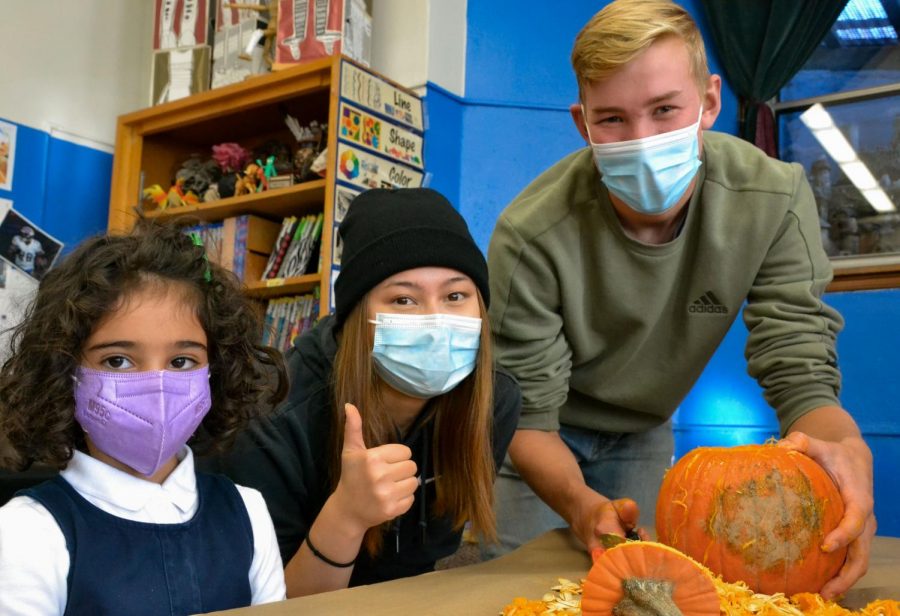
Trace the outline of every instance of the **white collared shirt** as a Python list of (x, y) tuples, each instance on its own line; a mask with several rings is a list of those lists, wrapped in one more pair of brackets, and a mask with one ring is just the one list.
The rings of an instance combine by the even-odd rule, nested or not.
[[(70, 563), (64, 536), (52, 515), (40, 504), (29, 497), (19, 495), (0, 508), (0, 613), (4, 616), (63, 615), (67, 600), (67, 579)], [(161, 485), (125, 473), (77, 450), (61, 475), (80, 495), (103, 511), (123, 519), (154, 524), (175, 524), (189, 521), (195, 514), (198, 504), (193, 454), (186, 445), (178, 455), (180, 462)], [(272, 521), (261, 494), (253, 489), (237, 486), (248, 513), (253, 533), (254, 550), (249, 575), (252, 604), (268, 603), (286, 598), (282, 563)]]

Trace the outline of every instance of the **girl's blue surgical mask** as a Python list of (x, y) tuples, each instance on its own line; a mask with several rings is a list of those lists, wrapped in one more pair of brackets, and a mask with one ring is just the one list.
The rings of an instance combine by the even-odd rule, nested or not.
[(375, 329), (372, 355), (376, 372), (388, 384), (404, 394), (418, 398), (432, 398), (450, 391), (474, 370), (480, 341), (482, 319), (444, 314), (420, 315), (377, 313), (374, 321)]
[[(637, 212), (650, 215), (661, 214), (674, 206), (685, 193), (700, 166), (698, 133), (702, 112), (702, 106), (697, 121), (689, 126), (649, 137), (612, 143), (596, 144), (591, 141), (589, 128), (586, 124), (595, 164), (601, 175), (601, 181), (607, 186), (608, 190)], [(587, 113), (582, 109), (585, 119)]]

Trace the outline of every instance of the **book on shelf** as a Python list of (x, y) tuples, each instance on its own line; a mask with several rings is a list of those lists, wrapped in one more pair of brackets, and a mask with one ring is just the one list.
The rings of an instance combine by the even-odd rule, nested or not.
[(279, 224), (252, 214), (227, 218), (219, 222), (207, 223), (188, 228), (184, 231), (200, 233), (209, 258), (223, 267), (231, 271), (241, 280), (259, 280), (269, 259), (269, 252), (279, 232)]
[(307, 271), (315, 247), (320, 238), (324, 218), (323, 213), (316, 215), (310, 215), (303, 218), (300, 223), (289, 247), (282, 266), (281, 276), (286, 278), (304, 275)]
[(323, 213), (306, 215), (300, 218), (292, 217), (286, 218), (279, 234), (272, 247), (268, 264), (263, 274), (262, 279), (299, 277), (309, 272), (311, 263), (318, 263), (314, 256), (319, 247), (324, 219)]
[(221, 257), (223, 249), (223, 230), (224, 226), (223, 222), (210, 223), (200, 224), (184, 228), (183, 231), (188, 234), (195, 233), (200, 236), (204, 248), (209, 259), (214, 262), (221, 264)]
[(314, 292), (303, 295), (272, 299), (267, 304), (264, 320), (265, 324), (262, 343), (284, 352), (290, 349), (297, 337), (313, 327), (318, 318), (319, 304), (319, 291), (317, 287)]
[(280, 228), (278, 223), (252, 215), (243, 215), (225, 219), (223, 227), (222, 250), (223, 265), (232, 271), (243, 281), (259, 280), (267, 264), (270, 250), (278, 234)]
[(272, 246), (270, 255), (265, 269), (261, 276), (261, 279), (269, 279), (277, 277), (298, 222), (297, 217), (291, 216), (284, 219), (279, 233), (275, 241)]

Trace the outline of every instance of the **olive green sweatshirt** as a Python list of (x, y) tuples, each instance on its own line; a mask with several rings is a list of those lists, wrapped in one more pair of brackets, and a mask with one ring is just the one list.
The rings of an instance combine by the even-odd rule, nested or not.
[(648, 245), (625, 236), (587, 147), (566, 157), (537, 178), (501, 214), (490, 243), (491, 313), (498, 362), (518, 378), (525, 399), (519, 429), (557, 430), (560, 424), (611, 432), (644, 431), (667, 420), (684, 399), (741, 310), (749, 333), (746, 349), (748, 371), (763, 387), (767, 402), (776, 410), (783, 432), (801, 415), (819, 406), (836, 404), (840, 383), (834, 340), (844, 324), (839, 314), (820, 299), (833, 273), (822, 247), (815, 203), (801, 166), (773, 160), (752, 145), (727, 135), (707, 131), (703, 137), (702, 165), (680, 234), (665, 245)]

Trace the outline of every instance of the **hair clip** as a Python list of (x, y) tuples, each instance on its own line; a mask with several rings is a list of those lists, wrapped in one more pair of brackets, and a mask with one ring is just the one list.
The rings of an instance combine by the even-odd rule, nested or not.
[(203, 257), (206, 263), (206, 269), (204, 275), (204, 277), (207, 282), (211, 282), (212, 275), (210, 270), (208, 257), (205, 249), (203, 241), (199, 233), (195, 232), (190, 232), (189, 234), (191, 238), (194, 245), (200, 247), (203, 251)]

